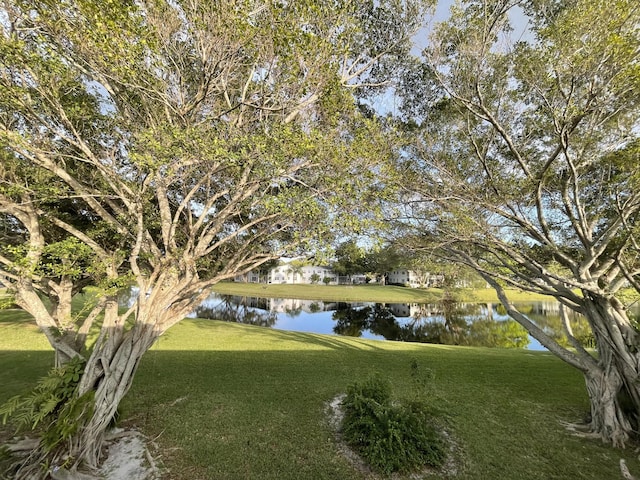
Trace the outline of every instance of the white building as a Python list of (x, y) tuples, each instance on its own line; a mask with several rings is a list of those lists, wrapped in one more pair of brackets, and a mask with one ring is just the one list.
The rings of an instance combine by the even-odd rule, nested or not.
[(396, 270), (387, 272), (387, 283), (390, 284), (409, 285), (407, 286), (416, 287), (421, 286), (420, 280), (414, 271), (405, 269)]
[(386, 282), (389, 284), (397, 284), (407, 286), (414, 288), (421, 287), (432, 287), (441, 284), (444, 280), (444, 275), (434, 275), (427, 272), (410, 270), (408, 269), (399, 269), (387, 273), (386, 278)]
[(237, 275), (234, 279), (234, 281), (238, 282), (249, 283), (260, 283), (261, 281), (261, 277), (258, 271), (251, 271), (247, 273), (242, 275)]
[(309, 266), (294, 266), (286, 263), (278, 266), (270, 270), (267, 276), (267, 283), (278, 284), (310, 284), (314, 283), (321, 284), (338, 284), (338, 277), (329, 267), (308, 265)]
[[(354, 284), (364, 284), (368, 282), (365, 274), (359, 274), (348, 276), (338, 276), (330, 267), (313, 265), (300, 265), (300, 261), (283, 260), (280, 264), (262, 275), (256, 271), (235, 277), (235, 282), (279, 284), (317, 284), (321, 285)], [(444, 279), (444, 275), (435, 275), (425, 272), (406, 269), (399, 269), (386, 273), (386, 283), (403, 285), (415, 288), (420, 287), (432, 287), (440, 285)]]

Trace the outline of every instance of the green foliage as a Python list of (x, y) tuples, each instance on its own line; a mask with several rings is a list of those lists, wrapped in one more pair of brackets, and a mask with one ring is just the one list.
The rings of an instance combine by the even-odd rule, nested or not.
[(77, 395), (78, 385), (84, 371), (85, 361), (79, 357), (75, 357), (62, 367), (52, 369), (47, 376), (42, 378), (34, 389), (28, 395), (17, 395), (6, 401), (0, 408), (0, 415), (4, 426), (11, 417), (13, 419), (18, 431), (34, 430), (43, 424), (42, 443), (46, 451), (51, 451), (62, 442), (70, 438), (82, 424), (83, 419), (87, 418), (92, 412), (93, 391), (81, 396)]
[(338, 246), (335, 252), (336, 260), (333, 265), (333, 270), (340, 275), (349, 275), (363, 273), (366, 268), (364, 264), (365, 253), (363, 249), (357, 245), (354, 241), (347, 241)]
[(37, 272), (46, 277), (53, 278), (66, 276), (76, 279), (92, 271), (91, 264), (94, 258), (94, 253), (90, 247), (73, 237), (69, 237), (60, 241), (47, 244), (43, 250), (42, 260)]
[(130, 273), (123, 275), (121, 275), (115, 278), (105, 278), (99, 283), (98, 283), (96, 292), (98, 292), (103, 295), (116, 295), (123, 292), (127, 292), (131, 286), (133, 282), (133, 275)]
[[(432, 417), (426, 405), (417, 401), (402, 403), (392, 402), (390, 383), (378, 376), (373, 376), (361, 383), (356, 383), (349, 387), (343, 406), (345, 410), (342, 432), (347, 443), (356, 448), (365, 460), (375, 469), (385, 474), (414, 471), (426, 465), (438, 467), (443, 464), (446, 454), (444, 441), (434, 426)], [(412, 373), (417, 374), (417, 362), (412, 362)]]
[(355, 402), (362, 398), (373, 401), (379, 404), (388, 404), (391, 399), (391, 386), (388, 380), (384, 379), (379, 375), (372, 375), (363, 382), (354, 384), (349, 387), (347, 393), (347, 397), (344, 403), (345, 407), (348, 409), (351, 401)]
[(15, 299), (14, 295), (0, 294), (0, 310), (14, 308), (16, 308)]
[(1, 252), (8, 257), (13, 259), (13, 262), (15, 266), (14, 268), (27, 270), (30, 266), (30, 263), (27, 257), (28, 249), (26, 245), (22, 244), (18, 245), (2, 245)]

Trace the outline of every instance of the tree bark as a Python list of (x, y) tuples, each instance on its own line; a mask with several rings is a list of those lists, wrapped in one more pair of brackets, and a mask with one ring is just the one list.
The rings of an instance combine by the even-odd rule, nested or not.
[(110, 332), (114, 341), (109, 340), (96, 346), (87, 362), (84, 372), (79, 384), (78, 397), (92, 391), (94, 396), (83, 413), (87, 413), (87, 417), (74, 418), (78, 423), (79, 429), (54, 452), (47, 452), (41, 442), (15, 474), (16, 480), (31, 480), (43, 474), (39, 467), (45, 462), (52, 468), (64, 464), (70, 459), (74, 462), (72, 472), (79, 467), (91, 471), (99, 467), (104, 439), (115, 416), (120, 403), (131, 387), (140, 360), (159, 335), (152, 325), (137, 325), (125, 333), (114, 331)]
[(593, 432), (599, 434), (603, 441), (609, 442), (618, 447), (623, 447), (637, 430), (640, 411), (640, 386), (637, 380), (640, 376), (637, 339), (627, 315), (615, 298), (611, 299), (585, 294), (584, 313), (594, 332), (598, 354), (598, 369), (590, 369), (584, 374), (591, 405), (591, 428)]
[[(123, 318), (118, 315), (118, 305), (116, 299), (111, 297), (104, 310), (104, 318), (100, 334), (85, 365), (83, 374), (79, 381), (75, 399), (89, 393), (89, 399), (82, 413), (71, 420), (77, 422), (78, 429), (52, 452), (48, 452), (45, 445), (41, 443), (23, 463), (16, 473), (15, 479), (32, 479), (42, 474), (40, 465), (46, 463), (53, 468), (66, 463), (70, 458), (74, 463), (73, 470), (80, 467), (92, 470), (99, 466), (104, 438), (116, 414), (121, 401), (130, 389), (141, 358), (165, 329), (159, 327), (166, 318), (153, 314), (158, 312), (148, 310), (141, 312), (135, 324), (129, 330), (125, 329)], [(63, 346), (70, 338), (62, 338), (58, 345)]]
[(624, 447), (631, 437), (637, 434), (640, 415), (640, 384), (637, 379), (640, 378), (640, 356), (638, 338), (622, 305), (615, 297), (606, 297), (584, 290), (581, 305), (581, 312), (589, 323), (595, 338), (597, 355), (592, 355), (584, 349), (567, 349), (550, 337), (509, 301), (504, 290), (497, 281), (482, 272), (479, 272), (496, 291), (501, 302), (510, 316), (524, 326), (530, 334), (562, 360), (583, 373), (590, 402), (591, 417), (590, 430), (606, 443), (610, 443), (617, 447)]
[(70, 455), (75, 458), (77, 463), (82, 463), (92, 468), (96, 468), (99, 464), (104, 436), (116, 415), (119, 404), (129, 390), (131, 386), (141, 358), (159, 336), (151, 325), (135, 325), (132, 330), (121, 336), (121, 340), (116, 348), (112, 348), (108, 343), (95, 349), (87, 364), (80, 387), (79, 396), (90, 390), (94, 390), (94, 398), (92, 415), (70, 442)]
[(633, 430), (632, 425), (625, 410), (620, 403), (620, 395), (623, 384), (622, 378), (616, 370), (612, 369), (611, 371), (596, 370), (585, 374), (586, 385), (591, 405), (591, 430), (599, 435), (605, 443), (611, 442), (614, 446), (623, 448), (628, 441)]

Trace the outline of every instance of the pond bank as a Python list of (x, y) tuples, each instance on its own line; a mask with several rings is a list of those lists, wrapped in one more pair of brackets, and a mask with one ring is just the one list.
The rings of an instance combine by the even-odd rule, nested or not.
[[(293, 298), (313, 300), (356, 302), (360, 301), (386, 303), (429, 303), (439, 301), (444, 294), (443, 289), (437, 288), (422, 289), (397, 286), (367, 285), (339, 285), (277, 284), (236, 283), (229, 282), (216, 285), (212, 291), (221, 294), (262, 297), (267, 298)], [(472, 303), (497, 302), (497, 297), (493, 289), (482, 288), (478, 289), (456, 289), (459, 301)], [(507, 291), (510, 299), (515, 302), (540, 301), (550, 301), (551, 297), (511, 289)]]

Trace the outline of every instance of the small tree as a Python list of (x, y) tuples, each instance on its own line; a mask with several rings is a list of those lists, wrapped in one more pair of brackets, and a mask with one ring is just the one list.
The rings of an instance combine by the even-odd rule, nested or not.
[(289, 264), (287, 270), (286, 270), (294, 284), (302, 278), (302, 273), (304, 265), (305, 267), (305, 262), (301, 260), (292, 260)]
[(382, 246), (376, 246), (368, 251), (362, 260), (364, 271), (375, 277), (384, 284), (386, 280), (386, 273), (398, 268), (404, 259), (393, 244), (390, 244)]

